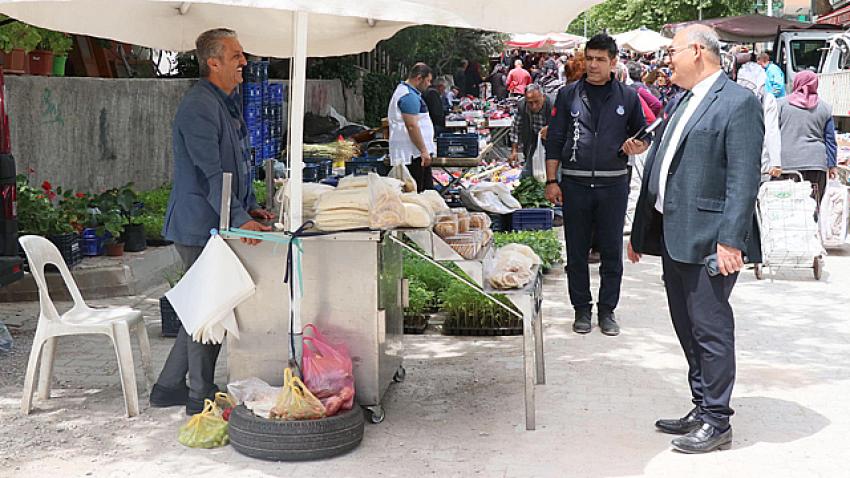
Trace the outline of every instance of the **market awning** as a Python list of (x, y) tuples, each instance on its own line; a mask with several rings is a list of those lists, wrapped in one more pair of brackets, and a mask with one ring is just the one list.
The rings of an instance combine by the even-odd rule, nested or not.
[(685, 22), (665, 25), (661, 33), (665, 36), (671, 38), (680, 30), (694, 24), (703, 24), (713, 27), (717, 32), (722, 42), (751, 42), (772, 41), (775, 37), (778, 29), (794, 28), (799, 29), (809, 28), (811, 24), (760, 15), (747, 15)]
[(644, 28), (613, 35), (619, 48), (626, 49), (639, 53), (648, 53), (655, 52), (670, 45), (672, 40), (663, 36), (660, 33)]
[(848, 5), (818, 18), (816, 22), (818, 24), (824, 24), (841, 26), (850, 25), (850, 5)]
[(238, 32), (242, 44), (246, 51), (260, 56), (291, 57), (293, 52), (292, 23), (294, 11), (309, 13), (307, 56), (330, 56), (370, 51), (380, 40), (388, 38), (405, 27), (417, 24), (427, 24), (480, 29), (509, 33), (544, 33), (563, 30), (577, 15), (601, 0), (539, 0), (528, 2), (521, 8), (512, 8), (515, 3), (504, 0), (366, 0), (355, 2), (349, 0), (214, 0), (182, 1), (156, 0), (0, 0), (0, 13), (43, 28), (116, 40), (121, 42), (174, 51), (194, 50), (194, 41), (201, 32), (214, 27), (228, 27)]
[(504, 45), (509, 48), (516, 48), (529, 51), (561, 51), (576, 48), (586, 41), (585, 37), (564, 33), (548, 33), (543, 35), (527, 33), (511, 35), (510, 39)]

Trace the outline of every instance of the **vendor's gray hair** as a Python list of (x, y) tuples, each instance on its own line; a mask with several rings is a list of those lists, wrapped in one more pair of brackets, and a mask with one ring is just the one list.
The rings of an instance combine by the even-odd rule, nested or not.
[(216, 58), (221, 59), (224, 47), (221, 40), (228, 38), (237, 38), (236, 32), (232, 30), (224, 28), (218, 28), (203, 32), (196, 40), (196, 54), (199, 66), (199, 71), (200, 77), (205, 78), (210, 75), (210, 70), (207, 61), (210, 58)]
[(537, 84), (533, 83), (528, 85), (527, 85), (525, 89), (525, 93), (526, 95), (533, 92), (539, 92), (543, 94), (542, 88)]
[(439, 78), (433, 82), (434, 86), (439, 87), (439, 86), (443, 86), (448, 87), (448, 81), (444, 78)]
[(697, 44), (701, 45), (717, 59), (721, 58), (720, 54), (721, 48), (719, 37), (715, 31), (709, 27), (704, 28), (695, 28), (688, 32), (688, 43)]

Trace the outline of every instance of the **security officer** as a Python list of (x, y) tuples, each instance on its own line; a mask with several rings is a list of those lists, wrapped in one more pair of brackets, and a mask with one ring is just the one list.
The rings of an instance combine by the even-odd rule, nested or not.
[[(581, 80), (559, 91), (552, 114), (546, 146), (547, 174), (546, 197), (555, 204), (562, 204), (567, 248), (567, 274), (570, 299), (575, 311), (574, 332), (584, 334), (591, 332), (592, 304), (588, 260), (588, 255), (593, 241), (601, 256), (600, 276), (601, 282), (598, 304), (598, 322), (603, 334), (614, 336), (619, 334), (619, 327), (615, 319), (614, 310), (618, 304), (623, 270), (623, 231), (629, 188), (627, 164), (629, 155), (642, 154), (649, 144), (633, 138), (646, 124), (637, 93), (614, 79), (618, 52), (615, 40), (604, 33), (590, 39), (585, 46), (586, 74)], [(559, 167), (562, 175), (559, 182)]]

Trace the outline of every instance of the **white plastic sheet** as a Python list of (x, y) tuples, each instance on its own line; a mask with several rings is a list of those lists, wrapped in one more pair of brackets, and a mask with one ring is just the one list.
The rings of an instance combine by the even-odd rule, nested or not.
[(209, 241), (199, 257), (174, 288), (167, 292), (166, 296), (180, 319), (187, 332), (195, 341), (205, 343), (221, 343), (226, 332), (232, 334), (237, 338), (239, 333), (237, 321), (233, 312), (236, 306), (254, 294), (255, 284), (238, 258), (221, 236), (215, 235)]
[(821, 204), (819, 220), (820, 224), (821, 236), (824, 246), (831, 247), (838, 247), (848, 243), (848, 188), (836, 180), (830, 180), (827, 184), (822, 200)]

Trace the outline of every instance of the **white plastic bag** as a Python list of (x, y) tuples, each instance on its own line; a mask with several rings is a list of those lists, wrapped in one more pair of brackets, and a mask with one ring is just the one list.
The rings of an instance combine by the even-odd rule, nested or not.
[(417, 192), (417, 184), (405, 164), (400, 164), (392, 167), (389, 173), (389, 177), (397, 179), (402, 182), (402, 187), (404, 192)]
[(819, 216), (821, 236), (824, 246), (831, 247), (838, 247), (843, 245), (848, 242), (848, 188), (840, 183), (838, 180), (830, 180), (827, 184), (822, 199)]
[(238, 326), (233, 311), (237, 305), (253, 295), (255, 291), (255, 284), (239, 259), (219, 234), (211, 237), (201, 254), (174, 288), (165, 294), (187, 332), (194, 340), (204, 343), (221, 343), (226, 331), (238, 338)]
[(540, 264), (540, 259), (529, 246), (518, 244), (509, 244), (497, 250), (491, 261), (485, 266), (485, 275), (490, 286), (497, 289), (503, 289), (522, 288), (531, 281), (534, 264)]
[(538, 134), (537, 145), (535, 151), (531, 159), (532, 161), (532, 171), (534, 178), (541, 182), (545, 182), (547, 180), (546, 169), (546, 158), (545, 145), (541, 137)]
[(381, 177), (374, 173), (369, 173), (368, 178), (368, 183), (370, 200), (369, 215), (371, 229), (380, 230), (386, 230), (396, 228), (403, 224), (405, 217), (405, 209), (398, 190), (388, 186), (386, 182), (382, 181)]

